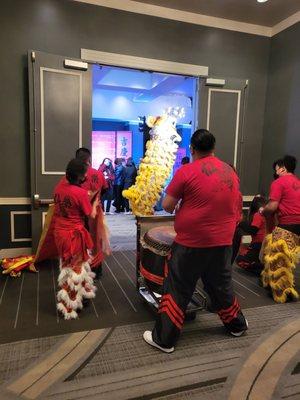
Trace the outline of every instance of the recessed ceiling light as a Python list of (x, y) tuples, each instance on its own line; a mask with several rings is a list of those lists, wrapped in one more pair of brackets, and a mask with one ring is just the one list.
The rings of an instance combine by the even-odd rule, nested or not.
[(267, 0), (257, 0), (257, 2), (262, 3), (269, 1)]

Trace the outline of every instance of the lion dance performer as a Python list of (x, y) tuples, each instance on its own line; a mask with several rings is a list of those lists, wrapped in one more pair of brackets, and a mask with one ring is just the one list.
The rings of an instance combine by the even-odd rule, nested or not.
[[(110, 255), (110, 247), (107, 228), (105, 224), (103, 210), (100, 205), (97, 209), (97, 213), (96, 218), (89, 218), (88, 225), (88, 229), (91, 235), (94, 245), (93, 249), (91, 251), (91, 268), (96, 275), (96, 279), (99, 279), (102, 275), (102, 263), (105, 254)], [(87, 166), (87, 172), (86, 179), (82, 182), (80, 186), (87, 191), (90, 199), (92, 199), (97, 196), (101, 199), (101, 195), (109, 188), (105, 180), (103, 173), (91, 167), (91, 153), (89, 149), (85, 148), (79, 148), (76, 152), (75, 158), (81, 159)]]
[(136, 179), (136, 183), (127, 190), (123, 190), (122, 195), (130, 201), (132, 212), (138, 216), (153, 215), (154, 211), (153, 208), (159, 198), (165, 184), (172, 170), (175, 159), (178, 146), (177, 142), (181, 142), (181, 137), (177, 132), (175, 127), (177, 118), (183, 117), (184, 113), (184, 109), (171, 109), (170, 107), (165, 115), (158, 117), (147, 117), (147, 124), (151, 129), (150, 134), (151, 138), (147, 143), (145, 156), (141, 162), (138, 175)]
[(278, 160), (274, 163), (274, 168), (278, 178), (273, 181), (270, 188), (269, 203), (259, 211), (268, 218), (272, 217), (276, 212), (279, 224), (266, 238), (264, 247), (262, 253), (262, 260), (264, 264), (264, 269), (261, 276), (264, 287), (270, 287), (275, 301), (279, 303), (283, 303), (287, 301), (288, 297), (295, 299), (299, 299), (299, 294), (295, 288), (294, 275), (294, 270), (299, 261), (300, 251), (300, 179), (294, 174), (297, 160), (292, 156), (286, 156), (282, 159)]
[(97, 208), (99, 204), (99, 198), (95, 199), (92, 205), (91, 204), (86, 190), (79, 186), (86, 179), (87, 173), (87, 165), (82, 159), (73, 159), (68, 164), (66, 171), (66, 179), (60, 181), (56, 187), (54, 193), (55, 208), (54, 209), (54, 237), (55, 243), (60, 259), (60, 273), (58, 279), (59, 290), (57, 294), (57, 308), (63, 315), (65, 319), (73, 319), (78, 317), (77, 310), (82, 308), (82, 301), (84, 298), (89, 299), (95, 297), (95, 287), (93, 284), (93, 279), (95, 275), (90, 269), (88, 250), (93, 248), (93, 242), (89, 233), (85, 227), (85, 217), (95, 218), (97, 213)]

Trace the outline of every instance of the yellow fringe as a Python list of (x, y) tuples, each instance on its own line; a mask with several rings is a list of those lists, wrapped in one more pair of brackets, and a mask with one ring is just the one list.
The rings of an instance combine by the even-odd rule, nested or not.
[(273, 298), (277, 303), (285, 303), (290, 295), (294, 299), (299, 299), (299, 295), (294, 286), (295, 286), (293, 270), (295, 269), (300, 255), (300, 246), (296, 246), (291, 250), (284, 239), (280, 239), (273, 241), (273, 235), (271, 234), (266, 236), (263, 254), (264, 268), (261, 274), (262, 283), (264, 287), (271, 287)]

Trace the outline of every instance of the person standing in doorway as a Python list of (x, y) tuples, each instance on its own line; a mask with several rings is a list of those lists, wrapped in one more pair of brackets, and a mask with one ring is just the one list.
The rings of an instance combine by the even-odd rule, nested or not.
[(204, 129), (199, 129), (192, 135), (190, 148), (193, 162), (185, 165), (178, 169), (167, 189), (163, 204), (164, 209), (172, 214), (181, 199), (181, 201), (175, 215), (175, 227), (176, 235), (168, 262), (168, 272), (163, 285), (163, 294), (161, 299), (156, 323), (152, 331), (145, 331), (143, 337), (147, 343), (167, 353), (172, 352), (181, 332), (185, 317), (185, 313), (195, 289), (197, 281), (201, 276), (205, 289), (211, 298), (213, 306), (228, 332), (234, 336), (241, 336), (248, 328), (248, 324), (241, 310), (238, 300), (233, 291), (231, 271), (231, 262), (232, 240), (237, 223), (238, 209), (240, 205), (239, 179), (231, 167), (214, 156), (215, 138), (210, 132)]
[[(112, 202), (113, 196), (113, 190), (114, 182), (115, 178), (114, 171), (111, 159), (107, 158), (105, 158), (99, 168), (99, 169), (103, 174), (108, 188), (106, 192), (102, 195), (101, 199), (102, 207), (106, 214), (110, 214), (111, 200)], [(105, 205), (105, 201), (106, 203), (106, 208)]]
[(119, 213), (124, 211), (124, 204), (123, 200), (122, 191), (124, 186), (125, 172), (125, 168), (122, 163), (122, 159), (120, 158), (116, 158), (115, 161), (115, 171), (114, 192), (114, 205), (116, 209), (116, 213)]
[(190, 162), (190, 158), (187, 156), (186, 156), (182, 158), (181, 161), (181, 165), (189, 164)]
[[(123, 189), (127, 189), (131, 187), (131, 186), (135, 184), (135, 182), (137, 174), (137, 170), (134, 162), (131, 156), (127, 160), (125, 168), (124, 179), (124, 185)], [(130, 209), (129, 200), (125, 198), (124, 199), (125, 213), (128, 214), (130, 213)]]

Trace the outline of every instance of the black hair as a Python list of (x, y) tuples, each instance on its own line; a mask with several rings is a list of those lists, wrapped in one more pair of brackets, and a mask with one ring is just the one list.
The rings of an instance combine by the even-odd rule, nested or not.
[(135, 165), (134, 161), (132, 157), (129, 157), (126, 162), (126, 166), (135, 166)]
[(283, 158), (276, 160), (273, 164), (273, 168), (275, 172), (276, 170), (276, 166), (283, 167), (285, 167), (288, 172), (293, 173), (295, 171), (297, 163), (297, 159), (293, 156), (289, 155), (285, 155)]
[(105, 161), (105, 160), (109, 160), (109, 161), (112, 165), (112, 160), (110, 158), (106, 157), (105, 157), (102, 162), (101, 165), (103, 165)]
[(186, 156), (182, 158), (181, 163), (182, 165), (187, 164), (190, 162), (190, 158), (187, 156)]
[(78, 184), (79, 177), (84, 175), (86, 173), (87, 169), (87, 165), (82, 159), (78, 158), (73, 158), (68, 164), (66, 170), (66, 179), (72, 184)]
[(84, 161), (84, 162), (88, 162), (91, 156), (91, 153), (89, 149), (83, 147), (76, 150), (75, 157), (80, 159)]
[(205, 129), (199, 129), (194, 132), (194, 133), (191, 138), (191, 146), (195, 149), (193, 150), (198, 151), (202, 153), (208, 153), (213, 151), (215, 146), (215, 142), (216, 142), (214, 135), (207, 130)]
[(252, 221), (253, 217), (256, 212), (258, 212), (259, 208), (265, 206), (267, 202), (266, 198), (264, 196), (260, 195), (256, 195), (253, 199), (250, 205), (249, 210), (248, 216), (250, 224)]

